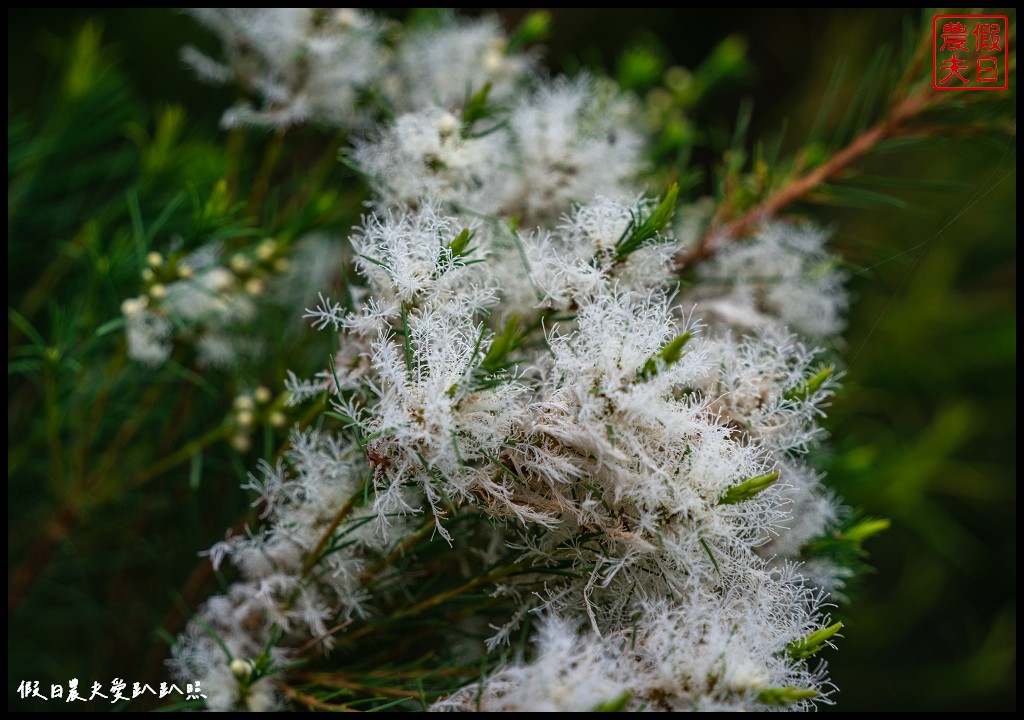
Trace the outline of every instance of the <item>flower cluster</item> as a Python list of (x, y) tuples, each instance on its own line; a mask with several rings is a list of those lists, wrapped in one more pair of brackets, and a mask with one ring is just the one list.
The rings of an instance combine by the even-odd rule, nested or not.
[(313, 432), (295, 433), (287, 457), (289, 465), (263, 463), (258, 476), (251, 476), (247, 488), (255, 490), (262, 517), (268, 521), (266, 529), (242, 536), (233, 536), (214, 546), (208, 553), (215, 570), (229, 557), (244, 579), (233, 584), (228, 594), (211, 598), (175, 647), (171, 665), (181, 677), (201, 677), (208, 696), (207, 705), (212, 710), (270, 710), (277, 706), (277, 696), (265, 671), (289, 656), (278, 644), (315, 639), (329, 646), (328, 623), (359, 612), (364, 599), (357, 586), (362, 565), (362, 549), (379, 545), (379, 536), (374, 530), (375, 517), (361, 519), (357, 516), (344, 533), (350, 549), (341, 553), (327, 553), (318, 558), (315, 574), (307, 558), (326, 549), (318, 543), (333, 516), (359, 486), (363, 469), (358, 449), (331, 436)]
[[(370, 588), (378, 569), (426, 527), (458, 557), (449, 521), (467, 512), (488, 519), (488, 540), (512, 554), (516, 577), (491, 581), (489, 591), (509, 612), (479, 653), (495, 652), (532, 616), (540, 625), (528, 657), (501, 664), (481, 680), (437, 700), (434, 709), (530, 710), (702, 710), (802, 708), (828, 698), (830, 683), (813, 654), (835, 634), (824, 607), (842, 572), (820, 558), (813, 574), (803, 571), (803, 548), (835, 522), (841, 511), (805, 457), (823, 433), (818, 423), (835, 379), (807, 342), (825, 342), (840, 329), (845, 296), (821, 231), (781, 219), (761, 226), (749, 241), (728, 242), (681, 287), (680, 245), (671, 232), (676, 190), (653, 200), (638, 186), (645, 169), (645, 138), (631, 123), (633, 101), (605, 81), (589, 77), (544, 79), (535, 72), (532, 56), (513, 52), (493, 19), (396, 32), (367, 15), (346, 11), (202, 11), (197, 15), (223, 37), (228, 65), (192, 58), (209, 78), (238, 80), (263, 103), (230, 110), (224, 121), (282, 125), (308, 120), (364, 131), (348, 153), (375, 192), (370, 211), (350, 237), (354, 268), (363, 282), (339, 301), (325, 296), (306, 314), (316, 327), (336, 330), (340, 342), (326, 370), (310, 380), (288, 379), (294, 402), (325, 395), (340, 430), (295, 433), (287, 465), (266, 465), (251, 483), (265, 522), (262, 529), (229, 538), (209, 551), (215, 565), (230, 557), (242, 579), (207, 603), (174, 649), (179, 674), (202, 680), (210, 709), (268, 709), (280, 700), (271, 682), (278, 669), (314, 650), (325, 653), (336, 635), (382, 600)], [(147, 306), (135, 332), (160, 348), (170, 331)], [(385, 97), (395, 116), (372, 129), (372, 97)], [(188, 313), (185, 287), (161, 299), (166, 313)]]
[(274, 8), (193, 8), (191, 14), (219, 36), (224, 46), (224, 62), (213, 59), (193, 47), (184, 48), (183, 59), (206, 81), (219, 84), (236, 82), (252, 97), (225, 112), (221, 122), (226, 128), (241, 125), (282, 127), (311, 122), (354, 131), (370, 126), (384, 109), (395, 114), (435, 106), (453, 109), (466, 102), (468, 89), (488, 86), (496, 100), (511, 98), (517, 84), (532, 71), (534, 62), (531, 55), (509, 51), (507, 39), (494, 18), (416, 28), (391, 27), (368, 13), (354, 9)]

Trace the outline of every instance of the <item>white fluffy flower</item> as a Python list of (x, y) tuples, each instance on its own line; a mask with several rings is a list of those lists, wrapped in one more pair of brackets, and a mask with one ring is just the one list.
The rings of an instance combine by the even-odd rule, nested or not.
[(537, 231), (525, 235), (523, 243), (532, 278), (544, 296), (544, 302), (552, 307), (568, 307), (571, 303), (611, 292), (641, 291), (667, 287), (672, 276), (672, 260), (678, 248), (669, 237), (658, 235), (628, 254), (619, 254), (618, 246), (654, 209), (656, 204), (641, 198), (628, 203), (598, 196), (587, 204), (579, 206), (563, 218), (562, 222), (553, 232)]
[[(741, 432), (747, 433), (773, 451), (781, 453), (805, 453), (825, 432), (816, 422), (823, 414), (823, 407), (836, 384), (829, 370), (816, 364), (817, 351), (809, 350), (793, 336), (776, 328), (746, 336), (718, 335), (710, 339), (706, 346), (710, 369), (695, 384), (711, 402), (711, 407)], [(822, 378), (811, 391), (806, 384), (816, 376)]]
[(535, 639), (538, 654), (531, 664), (506, 666), (480, 686), (473, 685), (436, 703), (431, 710), (458, 710), (492, 712), (591, 712), (604, 703), (612, 703), (629, 691), (631, 686), (620, 666), (619, 652), (592, 637), (580, 637), (574, 623), (554, 616), (544, 620)]
[(368, 445), (377, 493), (377, 507), (382, 516), (407, 505), (402, 492), (406, 482), (418, 482), (434, 514), (440, 515), (442, 497), (461, 501), (469, 498), (475, 487), (494, 488), (488, 472), (474, 467), (500, 454), (504, 440), (510, 434), (514, 420), (522, 410), (523, 388), (513, 380), (490, 386), (478, 369), (492, 342), (481, 327), (451, 315), (425, 312), (407, 315), (407, 344), (384, 331), (372, 345), (373, 364), (377, 371), (376, 404), (373, 413), (362, 412), (352, 405), (343, 408), (356, 419), (363, 435), (377, 438)]
[[(553, 616), (545, 619), (535, 640), (536, 653), (532, 662), (508, 664), (488, 678), (434, 704), (432, 710), (518, 711), (522, 712), (652, 710), (672, 712), (758, 710), (773, 709), (779, 703), (773, 690), (797, 687), (820, 692), (819, 701), (828, 702), (829, 687), (820, 674), (786, 658), (785, 646), (818, 626), (817, 598), (791, 583), (778, 582), (780, 575), (774, 572), (759, 585), (751, 585), (722, 599), (718, 594), (696, 591), (683, 596), (675, 607), (665, 602), (642, 605), (631, 623), (601, 637), (578, 632), (574, 623)], [(790, 703), (787, 709), (806, 709), (811, 705), (807, 699)]]
[[(352, 129), (371, 116), (358, 102), (365, 92), (386, 98), (397, 117), (363, 133), (351, 155), (375, 190), (369, 213), (349, 237), (359, 283), (348, 283), (342, 302), (323, 294), (305, 317), (339, 334), (326, 368), (308, 381), (288, 375), (293, 403), (325, 393), (339, 430), (294, 433), (285, 464), (263, 464), (245, 487), (255, 492), (264, 529), (224, 540), (208, 552), (215, 566), (230, 558), (242, 578), (205, 605), (175, 650), (176, 670), (211, 687), (210, 709), (267, 709), (277, 702), (270, 684), (245, 671), (276, 632), (273, 662), (295, 660), (294, 647), (330, 647), (331, 626), (403, 599), (380, 595), (367, 562), (401, 556), (431, 520), (454, 554), (442, 574), (467, 573), (476, 561), (510, 571), (492, 591), (493, 607), (509, 611), (484, 647), (493, 652), (533, 613), (543, 618), (529, 661), (513, 660), (435, 704), (434, 709), (547, 711), (803, 709), (830, 689), (823, 671), (790, 649), (824, 624), (822, 590), (841, 582), (843, 573), (822, 557), (798, 567), (806, 546), (835, 522), (839, 509), (803, 456), (822, 435), (818, 422), (833, 385), (829, 373), (791, 332), (822, 339), (838, 330), (845, 298), (822, 232), (784, 221), (765, 225), (748, 241), (731, 243), (696, 271), (696, 286), (681, 287), (673, 263), (681, 245), (665, 230), (676, 192), (660, 203), (636, 195), (645, 151), (631, 100), (610, 83), (588, 77), (539, 81), (528, 56), (510, 53), (497, 22), (487, 19), (395, 32), (383, 44), (377, 23), (349, 11), (201, 11), (200, 16), (223, 36), (230, 66), (203, 65), (210, 77), (240, 79), (264, 104), (235, 113), (232, 120), (282, 125), (311, 118)], [(156, 361), (169, 352), (169, 317), (223, 331), (230, 322), (254, 317), (251, 268), (243, 256), (228, 270), (211, 261), (154, 296), (155, 308), (129, 300), (124, 310), (140, 356)], [(467, 542), (445, 524), (455, 514), (489, 521), (491, 528)], [(466, 100), (489, 86), (485, 117), (464, 113)], [(402, 592), (416, 592), (417, 578), (402, 578)]]
[(206, 367), (230, 367), (241, 356), (257, 356), (261, 350), (259, 342), (236, 331), (238, 327), (252, 321), (258, 312), (253, 293), (240, 284), (235, 273), (218, 263), (219, 255), (215, 248), (206, 247), (182, 259), (179, 266), (188, 270), (171, 283), (151, 285), (148, 297), (127, 300), (122, 305), (122, 312), (125, 316), (129, 357), (153, 367), (160, 367), (170, 357), (175, 340), (187, 339), (194, 342), (200, 364)]
[(486, 261), (489, 229), (473, 221), (463, 222), (442, 213), (436, 204), (427, 202), (416, 212), (388, 212), (367, 217), (351, 238), (357, 270), (369, 283), (378, 312), (396, 314), (398, 304), (425, 307), (435, 311), (463, 315), (486, 307), (494, 303), (493, 280), (481, 264)]
[(363, 127), (374, 114), (362, 106), (361, 93), (382, 76), (386, 66), (381, 57), (380, 23), (365, 13), (350, 9), (275, 8), (194, 8), (191, 13), (220, 36), (224, 47), (225, 65), (213, 60), (188, 47), (183, 54), (185, 61), (195, 68), (200, 77), (212, 82), (233, 80), (258, 97), (261, 104), (257, 108), (244, 102), (226, 111), (222, 119), (223, 126), (251, 125), (283, 127), (309, 121), (347, 128)]
[(635, 108), (628, 98), (609, 85), (585, 75), (574, 80), (560, 79), (544, 85), (514, 105), (508, 120), (515, 172), (509, 176), (504, 192), (506, 212), (521, 212), (529, 222), (553, 221), (574, 203), (587, 203), (597, 194), (613, 198), (632, 197), (635, 179), (643, 167), (643, 139), (634, 126)]
[(495, 18), (484, 17), (473, 20), (448, 21), (438, 27), (423, 27), (411, 29), (398, 47), (396, 69), (385, 85), (385, 92), (394, 107), (401, 111), (417, 111), (435, 107), (453, 111), (462, 106), (471, 95), (490, 85), (489, 98), (498, 105), (509, 102), (518, 85), (531, 74), (535, 61), (529, 54), (508, 52), (506, 36)]
[(428, 198), (435, 198), (449, 206), (473, 211), (479, 214), (492, 214), (499, 210), (500, 197), (495, 191), (509, 158), (506, 133), (499, 131), (478, 135), (465, 132), (461, 121), (445, 109), (432, 108), (400, 116), (373, 140), (357, 143), (353, 154), (355, 161), (369, 177), (383, 204), (390, 206), (401, 205), (414, 207)]
[(722, 245), (713, 257), (698, 268), (698, 280), (687, 299), (696, 303), (705, 317), (745, 331), (781, 326), (812, 339), (823, 339), (835, 336), (843, 329), (843, 314), (849, 301), (843, 287), (846, 275), (838, 269), (838, 259), (824, 248), (829, 235), (811, 224), (777, 221), (763, 225), (749, 238)]
[(133, 305), (124, 309), (126, 320), (126, 336), (128, 357), (152, 367), (158, 367), (164, 364), (170, 356), (173, 347), (171, 339), (172, 324), (166, 317)]

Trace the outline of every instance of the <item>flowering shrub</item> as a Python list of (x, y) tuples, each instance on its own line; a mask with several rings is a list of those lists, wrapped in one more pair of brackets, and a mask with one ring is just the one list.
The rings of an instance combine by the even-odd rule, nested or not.
[[(196, 14), (225, 41), (225, 66), (188, 50), (187, 58), (209, 79), (235, 79), (257, 90), (264, 107), (230, 109), (223, 122), (285, 125), (308, 119), (362, 132), (349, 157), (375, 191), (370, 210), (351, 237), (354, 266), (364, 283), (340, 301), (325, 296), (306, 314), (314, 326), (338, 332), (337, 353), (317, 379), (291, 381), (292, 403), (323, 394), (340, 429), (295, 430), (284, 462), (265, 464), (251, 482), (264, 523), (211, 549), (214, 567), (230, 557), (242, 578), (208, 603), (175, 646), (173, 665), (181, 677), (201, 680), (210, 709), (270, 709), (283, 698), (272, 686), (277, 670), (349, 642), (343, 627), (401, 603), (402, 579), (373, 584), (412, 538), (431, 536), (507, 614), (480, 646), (462, 648), (465, 665), (486, 662), (534, 617), (538, 631), (530, 658), (495, 663), (481, 679), (435, 701), (435, 709), (531, 710), (800, 708), (830, 696), (825, 666), (812, 657), (840, 628), (827, 617), (828, 594), (841, 586), (845, 569), (822, 557), (803, 563), (802, 548), (834, 526), (843, 511), (803, 457), (816, 441), (835, 374), (800, 337), (827, 342), (840, 330), (846, 301), (840, 274), (819, 230), (789, 219), (764, 224), (748, 242), (731, 244), (698, 269), (694, 291), (678, 289), (677, 190), (660, 200), (644, 196), (645, 140), (630, 98), (599, 77), (545, 79), (535, 73), (532, 55), (513, 52), (494, 20), (457, 21), (400, 35), (395, 46), (380, 42), (380, 23), (349, 11), (321, 14), (299, 11), (203, 11)], [(373, 129), (359, 95), (391, 97), (393, 117)], [(465, 515), (477, 519), (471, 532), (453, 525)]]
[[(196, 687), (196, 705), (215, 710), (426, 708), (445, 711), (802, 710), (833, 702), (834, 688), (820, 653), (838, 641), (843, 626), (829, 615), (863, 558), (862, 543), (887, 524), (851, 511), (827, 488), (813, 452), (826, 438), (821, 422), (841, 378), (836, 352), (845, 323), (848, 271), (828, 247), (831, 232), (786, 210), (842, 174), (882, 140), (933, 133), (918, 121), (947, 101), (929, 91), (913, 62), (880, 119), (830, 156), (748, 164), (736, 144), (724, 161), (719, 194), (701, 198), (682, 163), (688, 75), (664, 81), (677, 94), (668, 106), (598, 73), (548, 76), (535, 45), (546, 30), (545, 14), (531, 15), (510, 35), (493, 16), (465, 20), (444, 13), (403, 25), (357, 9), (192, 9), (223, 46), (214, 57), (187, 46), (181, 56), (202, 80), (237, 88), (243, 97), (220, 117), (232, 148), (255, 129), (270, 134), (262, 165), (230, 163), (194, 211), (192, 230), (149, 245), (180, 200), (146, 230), (136, 196), (132, 230), (139, 239), (140, 290), (120, 299), (124, 354), (148, 372), (179, 372), (184, 355), (201, 371), (233, 373), (231, 408), (222, 424), (133, 477), (131, 488), (188, 459), (198, 484), (203, 450), (223, 439), (248, 460), (252, 513), (203, 554), (222, 582), (173, 642), (167, 663), (179, 683)], [(330, 348), (312, 373), (279, 366), (298, 333), (322, 334)], [(308, 184), (274, 186), (275, 167), (291, 151)], [(367, 196), (324, 182), (336, 160), (351, 170)], [(310, 127), (333, 139), (313, 155), (287, 140)], [(331, 232), (339, 218), (360, 217), (346, 237)], [(266, 388), (266, 367), (274, 368), (283, 393)], [(245, 214), (266, 219), (267, 232), (238, 220)], [(284, 315), (280, 332), (266, 319)]]

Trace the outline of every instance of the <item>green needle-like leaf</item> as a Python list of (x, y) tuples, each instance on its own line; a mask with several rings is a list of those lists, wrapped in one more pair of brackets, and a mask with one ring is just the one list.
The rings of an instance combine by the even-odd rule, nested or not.
[(720, 500), (718, 504), (734, 504), (748, 500), (752, 498), (775, 483), (779, 478), (779, 472), (773, 472), (767, 474), (756, 476), (737, 485), (730, 488)]

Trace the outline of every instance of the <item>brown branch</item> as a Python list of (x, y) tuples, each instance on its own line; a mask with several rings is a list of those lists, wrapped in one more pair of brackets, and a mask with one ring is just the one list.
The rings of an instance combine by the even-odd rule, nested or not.
[(310, 639), (297, 650), (296, 654), (300, 656), (312, 649), (327, 639), (351, 625), (355, 621), (348, 619), (338, 624), (321, 634)]
[(360, 712), (362, 711), (342, 705), (337, 705), (324, 702), (284, 684), (281, 684), (277, 687), (289, 698), (311, 709), (333, 712)]
[(932, 93), (921, 92), (903, 99), (887, 117), (855, 138), (849, 145), (838, 151), (826, 162), (805, 174), (792, 180), (766, 199), (737, 218), (724, 225), (713, 225), (704, 235), (696, 247), (676, 257), (677, 268), (690, 267), (714, 255), (716, 242), (724, 238), (734, 238), (742, 235), (754, 226), (775, 215), (784, 208), (806, 197), (821, 185), (836, 177), (875, 148), (880, 142), (891, 137), (918, 134), (905, 128), (905, 124), (938, 101)]
[(70, 504), (66, 504), (56, 511), (46, 525), (41, 536), (11, 575), (9, 581), (8, 615), (9, 619), (24, 599), (36, 579), (45, 570), (60, 544), (78, 524), (80, 519), (79, 514)]
[[(168, 635), (175, 635), (184, 625), (192, 608), (199, 604), (201, 597), (207, 593), (207, 587), (215, 579), (215, 572), (209, 558), (205, 558), (194, 567), (178, 594), (180, 602), (169, 608), (157, 626)], [(148, 678), (156, 678), (166, 656), (167, 647), (161, 640), (152, 644), (143, 664), (143, 677)], [(227, 538), (244, 532), (248, 523), (248, 513), (237, 520), (227, 534)]]
[(303, 673), (295, 676), (298, 681), (312, 682), (330, 688), (342, 688), (355, 691), (374, 696), (379, 696), (399, 698), (419, 698), (421, 694), (417, 691), (378, 685), (369, 685), (344, 678), (338, 674), (326, 673)]
[(376, 579), (381, 572), (394, 560), (399, 557), (434, 530), (437, 521), (431, 516), (426, 523), (392, 550), (389, 554), (379, 560), (361, 574), (360, 583), (364, 587)]

